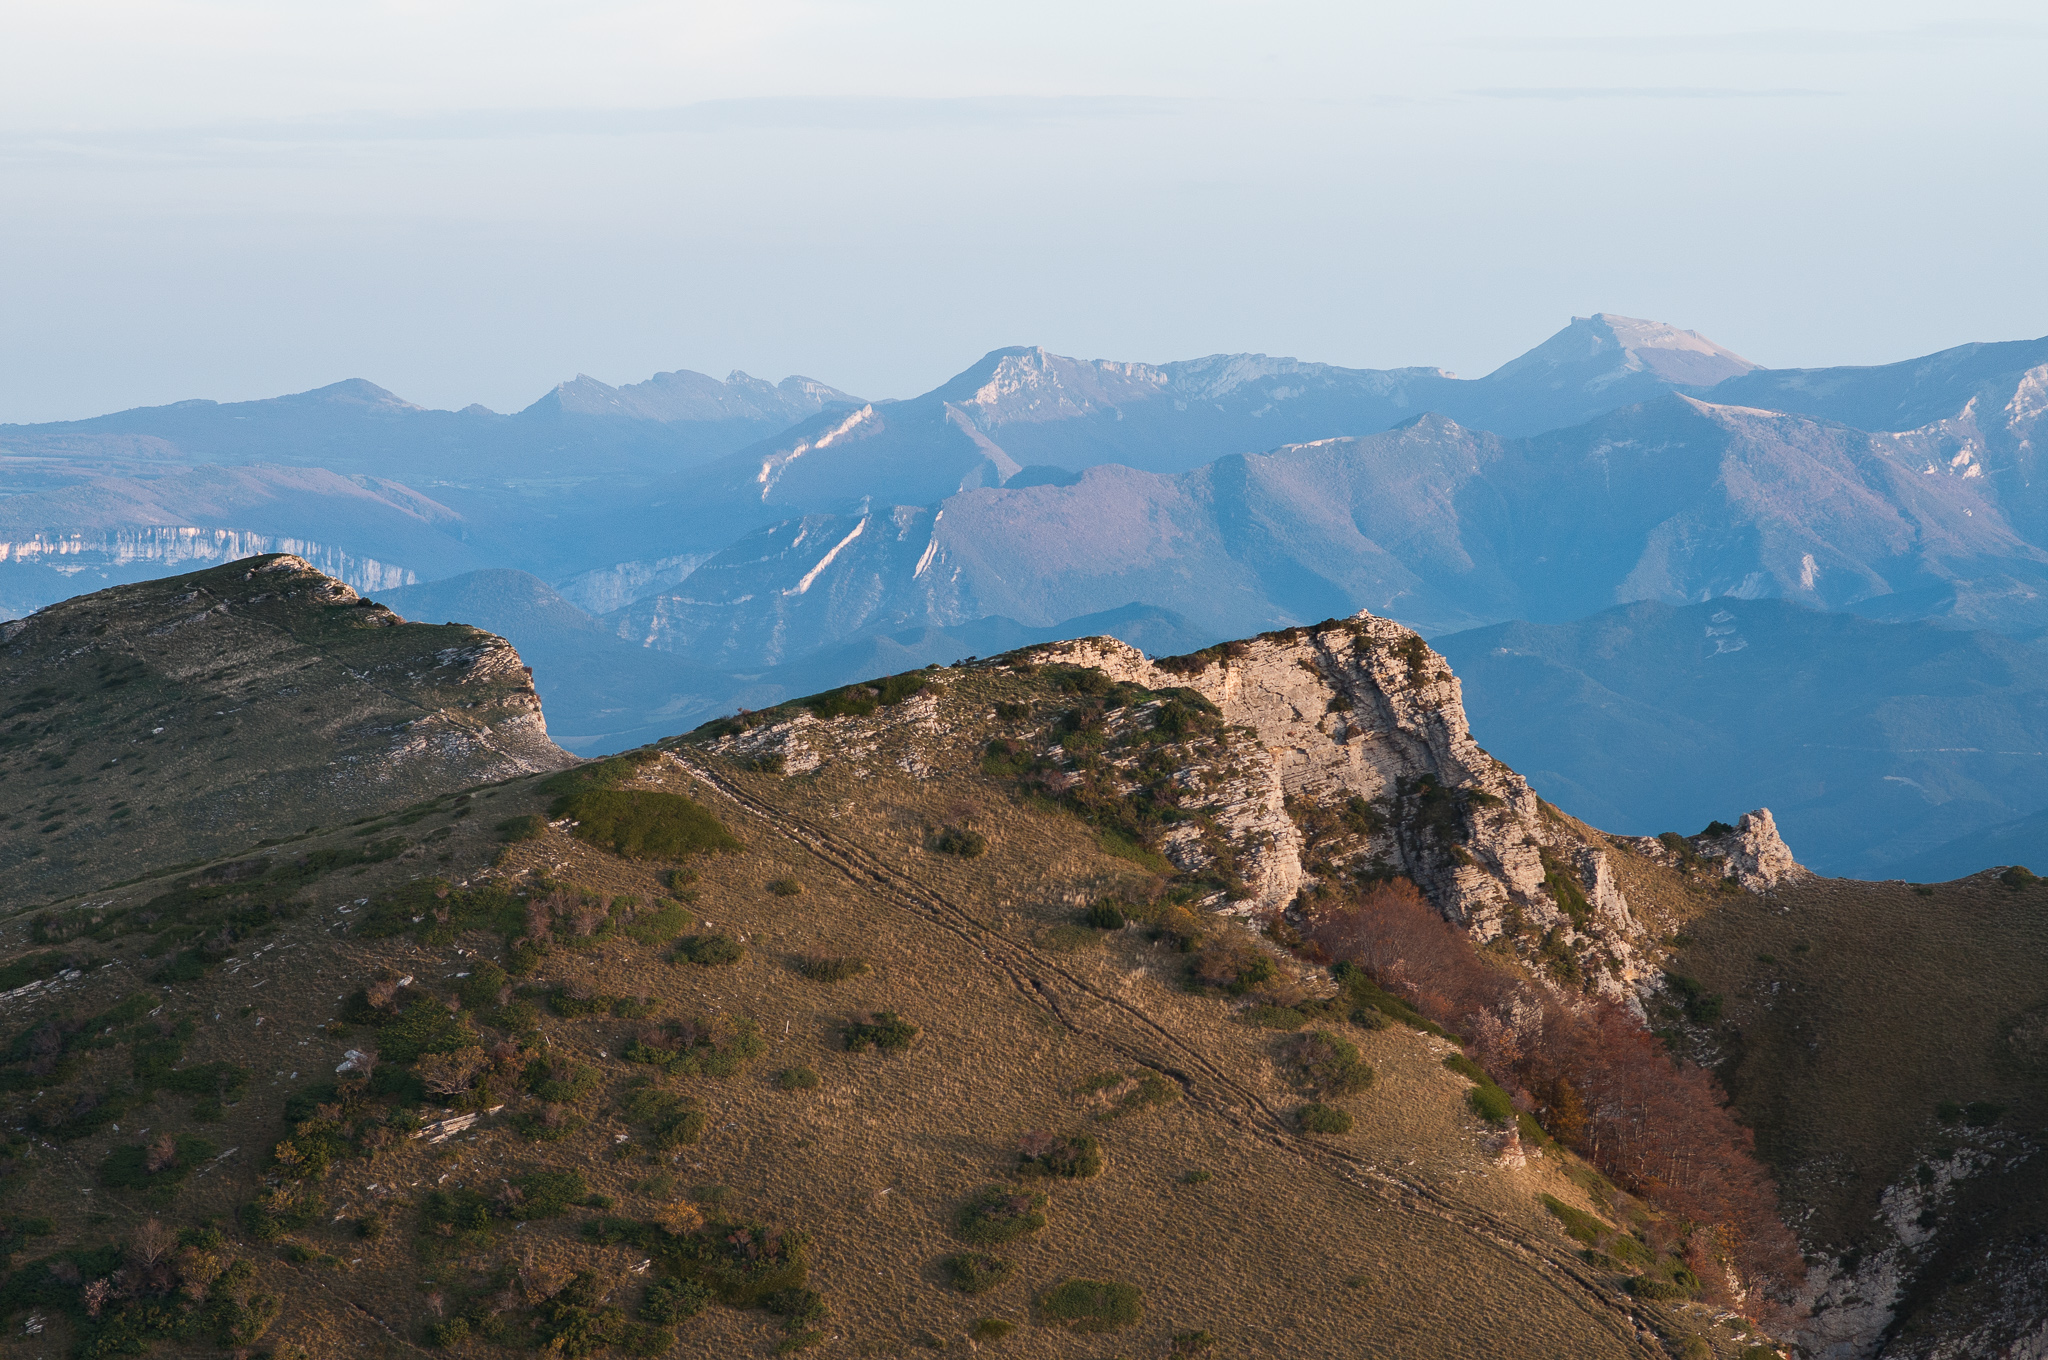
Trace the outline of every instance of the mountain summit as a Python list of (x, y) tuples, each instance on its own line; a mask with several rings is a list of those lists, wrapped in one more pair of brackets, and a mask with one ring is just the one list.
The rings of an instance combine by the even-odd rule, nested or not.
[(1481, 381), (1519, 385), (1533, 380), (1557, 388), (1571, 383), (1593, 392), (1643, 373), (1666, 384), (1704, 388), (1760, 367), (1693, 331), (1658, 322), (1599, 312), (1590, 317), (1574, 317), (1567, 327), (1542, 344), (1497, 369)]

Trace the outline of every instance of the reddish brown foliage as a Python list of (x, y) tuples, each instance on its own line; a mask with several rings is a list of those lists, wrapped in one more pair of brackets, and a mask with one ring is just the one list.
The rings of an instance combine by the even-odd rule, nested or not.
[(1625, 1008), (1587, 998), (1566, 999), (1482, 960), (1464, 934), (1441, 918), (1410, 882), (1397, 880), (1317, 902), (1308, 934), (1330, 958), (1352, 961), (1431, 1019), (1466, 1037), (1475, 1057), (1554, 1137), (1584, 1155), (1620, 1186), (1650, 1201), (1691, 1231), (1686, 1250), (1710, 1290), (1730, 1273), (1741, 1288), (1783, 1295), (1803, 1272), (1794, 1239), (1778, 1216), (1776, 1187), (1754, 1156), (1752, 1133), (1737, 1122), (1713, 1076), (1677, 1060)]

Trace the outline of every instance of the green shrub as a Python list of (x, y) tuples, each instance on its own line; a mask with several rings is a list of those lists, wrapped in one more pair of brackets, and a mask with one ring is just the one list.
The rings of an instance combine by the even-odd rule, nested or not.
[(636, 912), (623, 928), (626, 935), (637, 943), (650, 947), (655, 947), (667, 942), (696, 924), (696, 917), (682, 903), (666, 898), (658, 899), (653, 909)]
[(1038, 940), (1044, 947), (1059, 952), (1069, 953), (1100, 946), (1104, 938), (1103, 932), (1083, 926), (1069, 924), (1059, 924), (1047, 928)]
[(970, 1198), (959, 1210), (956, 1221), (956, 1235), (974, 1246), (1002, 1245), (1039, 1230), (1046, 1225), (1046, 1198), (1043, 1194), (1017, 1191), (1002, 1185), (988, 1185)]
[(1094, 1115), (1097, 1120), (1110, 1121), (1177, 1099), (1180, 1093), (1177, 1086), (1159, 1073), (1147, 1071), (1141, 1076), (1130, 1076), (1121, 1072), (1112, 1071), (1095, 1074), (1080, 1084), (1076, 1093), (1096, 1097), (1107, 1104)]
[(777, 1085), (784, 1091), (808, 1090), (817, 1088), (820, 1084), (820, 1078), (816, 1072), (806, 1066), (793, 1066), (782, 1070), (777, 1077)]
[(537, 1171), (512, 1178), (511, 1184), (519, 1193), (519, 1198), (509, 1211), (509, 1217), (523, 1221), (537, 1220), (559, 1216), (584, 1199), (590, 1192), (580, 1172), (570, 1171)]
[(459, 998), (465, 1009), (476, 1012), (490, 1011), (502, 1003), (500, 999), (509, 980), (507, 973), (495, 963), (486, 961), (476, 965), (469, 978), (460, 980)]
[(1481, 1066), (1468, 1056), (1462, 1053), (1455, 1053), (1444, 1058), (1443, 1065), (1446, 1069), (1456, 1072), (1477, 1084), (1488, 1084), (1492, 1081)]
[(1254, 1004), (1238, 1014), (1238, 1019), (1245, 1024), (1261, 1028), (1290, 1031), (1295, 1031), (1304, 1027), (1309, 1019), (1302, 1012), (1291, 1007), (1266, 1004)]
[(1358, 1094), (1371, 1087), (1375, 1075), (1371, 1067), (1363, 1062), (1355, 1045), (1327, 1031), (1318, 1030), (1281, 1041), (1281, 1059), (1298, 1086), (1314, 1095), (1329, 1097)]
[(1018, 1174), (1029, 1176), (1055, 1176), (1070, 1179), (1090, 1178), (1101, 1173), (1104, 1164), (1098, 1141), (1091, 1136), (1058, 1137), (1047, 1133), (1026, 1133), (1020, 1144)]
[(978, 1342), (991, 1342), (998, 1341), (1008, 1336), (1015, 1328), (1015, 1324), (1007, 1320), (992, 1316), (978, 1319), (969, 1331), (969, 1337)]
[(970, 828), (948, 826), (942, 830), (933, 838), (932, 847), (936, 852), (967, 858), (979, 857), (986, 852), (988, 845), (986, 837)]
[(782, 897), (792, 897), (800, 895), (804, 890), (802, 882), (794, 876), (785, 876), (771, 881), (765, 885), (767, 891), (774, 895)]
[(941, 1263), (953, 1288), (970, 1295), (988, 1292), (1006, 1282), (1013, 1275), (1014, 1267), (1012, 1262), (987, 1253), (974, 1252), (956, 1254), (945, 1258)]
[(1088, 926), (1102, 930), (1123, 929), (1128, 920), (1123, 904), (1112, 898), (1102, 898), (1088, 908), (1084, 916), (1084, 923)]
[(706, 1114), (692, 1102), (654, 1085), (650, 1079), (640, 1078), (628, 1084), (621, 1098), (621, 1109), (628, 1119), (647, 1128), (653, 1147), (668, 1152), (698, 1141), (706, 1122)]
[(1190, 1185), (1201, 1185), (1210, 1182), (1213, 1178), (1213, 1173), (1205, 1169), (1196, 1168), (1186, 1171), (1181, 1178), (1182, 1183)]
[(2042, 881), (2025, 866), (2015, 865), (2007, 868), (1997, 875), (1998, 881), (2017, 892)]
[(1362, 969), (1348, 962), (1340, 962), (1332, 967), (1331, 974), (1340, 984), (1355, 1008), (1353, 1018), (1378, 1014), (1423, 1032), (1441, 1036), (1445, 1033), (1440, 1026), (1424, 1017), (1405, 1002), (1382, 988)]
[(745, 1016), (723, 1015), (709, 1018), (669, 1019), (657, 1027), (642, 1029), (625, 1048), (622, 1055), (627, 1061), (655, 1065), (673, 1074), (730, 1077), (767, 1051), (756, 1022)]
[(579, 1100), (590, 1093), (599, 1082), (599, 1073), (594, 1067), (571, 1060), (537, 1056), (528, 1063), (522, 1074), (522, 1081), (528, 1091), (541, 1100), (553, 1103), (567, 1103)]
[[(1680, 1342), (1676, 1353), (1678, 1360), (1713, 1360), (1713, 1352), (1709, 1343), (1698, 1335), (1685, 1336)], [(1775, 1358), (1776, 1352), (1771, 1355)]]
[(1659, 1302), (1682, 1302), (1691, 1299), (1691, 1292), (1677, 1283), (1648, 1275), (1630, 1277), (1627, 1283), (1629, 1292), (1639, 1298)]
[(680, 859), (692, 854), (742, 849), (741, 843), (702, 805), (680, 795), (654, 791), (585, 788), (559, 798), (550, 811), (557, 817), (568, 817), (575, 821), (574, 836), (630, 859)]
[(538, 839), (544, 835), (547, 828), (547, 820), (536, 814), (529, 814), (500, 821), (496, 828), (498, 836), (505, 844), (514, 844)]
[(745, 949), (734, 937), (720, 932), (687, 936), (677, 942), (673, 958), (674, 962), (709, 967), (730, 966), (744, 959)]
[(1475, 1114), (1490, 1123), (1505, 1124), (1513, 1120), (1515, 1113), (1510, 1098), (1505, 1091), (1495, 1085), (1474, 1086), (1468, 1094), (1468, 1103)]
[(677, 1279), (660, 1281), (649, 1287), (637, 1310), (642, 1320), (659, 1325), (673, 1325), (693, 1319), (712, 1302), (713, 1296), (709, 1290), (694, 1281)]
[(834, 983), (865, 974), (870, 970), (867, 960), (855, 956), (841, 955), (807, 954), (796, 959), (794, 966), (799, 974), (812, 981)]
[(1100, 1332), (1135, 1325), (1143, 1318), (1142, 1294), (1137, 1287), (1125, 1283), (1080, 1279), (1069, 1279), (1047, 1291), (1039, 1299), (1040, 1309), (1048, 1319), (1077, 1331)]
[(1169, 1360), (1189, 1360), (1212, 1349), (1217, 1339), (1205, 1330), (1178, 1333), (1173, 1337), (1168, 1354)]
[(1351, 1115), (1342, 1109), (1318, 1102), (1303, 1105), (1297, 1113), (1298, 1122), (1305, 1133), (1324, 1135), (1343, 1135), (1352, 1131), (1354, 1123)]
[(880, 1011), (871, 1016), (856, 1017), (846, 1022), (843, 1032), (844, 1041), (848, 1051), (859, 1052), (871, 1045), (885, 1052), (900, 1052), (908, 1049), (919, 1032), (919, 1028), (890, 1011)]
[(1549, 1194), (1542, 1194), (1539, 1199), (1547, 1211), (1560, 1222), (1571, 1237), (1589, 1246), (1597, 1246), (1602, 1237), (1614, 1231), (1608, 1224), (1591, 1214), (1569, 1205)]

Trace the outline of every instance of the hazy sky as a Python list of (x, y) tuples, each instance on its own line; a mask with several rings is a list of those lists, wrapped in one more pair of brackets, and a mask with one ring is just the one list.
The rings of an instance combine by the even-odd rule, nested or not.
[(618, 384), (669, 368), (809, 375), (871, 397), (913, 395), (999, 345), (1035, 343), (1072, 355), (1155, 360), (1250, 349), (1367, 367), (1435, 363), (1475, 377), (1588, 311), (1609, 310), (1686, 325), (1770, 366), (1887, 361), (1961, 342), (2048, 333), (2048, 21), (2035, 3), (1444, 4), (893, 0), (619, 3), (6, 0), (0, 27), (0, 422), (57, 419), (185, 398), (249, 399), (364, 376), (422, 404), (516, 409), (578, 371)]

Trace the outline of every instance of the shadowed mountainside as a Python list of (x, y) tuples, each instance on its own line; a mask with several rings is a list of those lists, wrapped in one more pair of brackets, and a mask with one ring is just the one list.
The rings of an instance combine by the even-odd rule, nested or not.
[(274, 555), (85, 596), (0, 627), (0, 787), (6, 791), (0, 862), (11, 904), (21, 906), (188, 861), (203, 862), (269, 837), (291, 836), (483, 781), (562, 767), (572, 759), (548, 740), (539, 703), (517, 653), (500, 638), (467, 625), (411, 625), (293, 556)]

